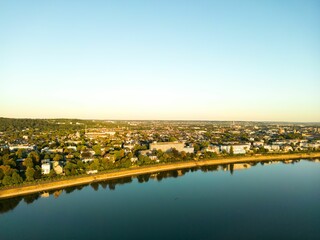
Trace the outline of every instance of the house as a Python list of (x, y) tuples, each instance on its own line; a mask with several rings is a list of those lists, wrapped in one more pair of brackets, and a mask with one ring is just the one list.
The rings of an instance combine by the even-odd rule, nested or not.
[(41, 166), (42, 174), (49, 174), (51, 169), (51, 166), (50, 159), (45, 159), (41, 161)]
[(42, 153), (63, 153), (63, 149), (61, 148), (59, 148), (51, 149), (47, 147), (46, 147), (42, 149), (41, 152)]
[(84, 163), (91, 162), (95, 159), (91, 158), (84, 158), (80, 160)]
[(94, 174), (98, 172), (98, 170), (89, 170), (85, 172), (88, 174)]
[(253, 144), (254, 147), (260, 147), (264, 145), (264, 142), (262, 141), (254, 141)]
[(150, 155), (149, 158), (154, 161), (157, 161), (158, 159), (156, 155)]
[(280, 146), (278, 145), (265, 145), (264, 148), (270, 151), (280, 151)]
[(21, 144), (19, 145), (10, 145), (9, 147), (10, 151), (16, 150), (20, 149), (29, 150), (31, 151), (35, 149), (35, 146), (33, 145)]
[(77, 151), (77, 147), (75, 146), (69, 146), (66, 148), (74, 151)]

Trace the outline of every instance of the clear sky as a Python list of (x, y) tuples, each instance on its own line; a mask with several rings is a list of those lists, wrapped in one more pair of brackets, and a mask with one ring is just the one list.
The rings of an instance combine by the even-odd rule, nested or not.
[(98, 1), (60, 0), (51, 1), (1, 0), (0, 5), (0, 117), (58, 118), (137, 119), (236, 120), (301, 121), (320, 121), (320, 1), (304, 0), (252, 0), (190, 1), (186, 0), (150, 1), (130, 0)]

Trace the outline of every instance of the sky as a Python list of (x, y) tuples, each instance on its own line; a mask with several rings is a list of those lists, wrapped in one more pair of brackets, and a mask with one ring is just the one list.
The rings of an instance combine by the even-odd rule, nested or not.
[(304, 0), (240, 0), (198, 0), (124, 1), (120, 0), (86, 1), (77, 0), (33, 1), (1, 0), (0, 8), (0, 117), (31, 118), (53, 118), (175, 120), (218, 120), (320, 122), (320, 1)]

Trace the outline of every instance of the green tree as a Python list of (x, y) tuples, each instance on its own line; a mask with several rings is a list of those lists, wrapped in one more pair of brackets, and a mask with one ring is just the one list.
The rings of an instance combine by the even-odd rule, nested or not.
[(200, 150), (200, 146), (197, 144), (192, 145), (194, 146), (194, 151), (196, 152)]
[(200, 144), (200, 148), (203, 149), (209, 146), (210, 143), (207, 141), (202, 142)]
[(170, 139), (168, 141), (170, 142), (174, 142), (178, 140), (174, 137), (172, 136), (168, 138)]
[(13, 174), (14, 170), (14, 168), (13, 170), (10, 166), (6, 165), (1, 165), (3, 166), (0, 166), (1, 171), (2, 169), (3, 174), (7, 176), (11, 176)]
[(49, 178), (53, 178), (57, 176), (56, 171), (55, 173), (54, 169), (51, 169), (49, 174), (48, 175)]
[(99, 145), (95, 145), (91, 148), (95, 151), (95, 155), (101, 156), (101, 146)]
[(124, 157), (125, 153), (123, 149), (122, 150), (116, 151), (114, 153), (115, 159), (116, 161), (122, 159)]
[(6, 186), (11, 185), (13, 184), (12, 177), (7, 175), (5, 176), (4, 177), (2, 181), (2, 184)]
[(35, 172), (34, 168), (30, 167), (28, 167), (25, 174), (26, 174), (26, 180), (29, 181), (33, 181), (34, 180), (34, 176)]
[(234, 154), (233, 146), (230, 147), (230, 153), (229, 151), (230, 155), (232, 155)]
[(33, 161), (30, 157), (27, 157), (23, 163), (24, 166), (28, 168), (28, 167), (32, 168), (34, 166)]
[(34, 161), (32, 162), (38, 163), (40, 160), (40, 156), (38, 152), (34, 151), (33, 151), (29, 153), (28, 156), (30, 158)]
[(2, 169), (0, 167), (0, 182), (4, 177), (5, 175)]
[(99, 170), (100, 163), (98, 159), (95, 159), (95, 160), (91, 162), (89, 169), (92, 170)]
[(19, 184), (23, 182), (23, 180), (21, 176), (16, 172), (14, 172), (12, 176), (12, 180), (13, 184)]
[(26, 153), (25, 150), (21, 149), (18, 149), (16, 153), (16, 156), (21, 159), (22, 158), (26, 157)]
[(62, 160), (62, 156), (58, 154), (56, 154), (53, 159), (53, 161), (58, 161)]

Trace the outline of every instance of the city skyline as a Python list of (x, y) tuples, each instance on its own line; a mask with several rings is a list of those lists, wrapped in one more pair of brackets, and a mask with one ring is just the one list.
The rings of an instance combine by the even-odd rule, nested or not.
[(314, 1), (188, 1), (92, 1), (57, 1), (53, 3), (38, 1), (1, 1), (0, 6), (0, 24), (2, 35), (0, 39), (0, 72), (2, 91), (0, 97), (0, 117), (29, 118), (58, 118), (144, 120), (205, 120), (252, 121), (320, 122), (320, 67), (320, 1)]

